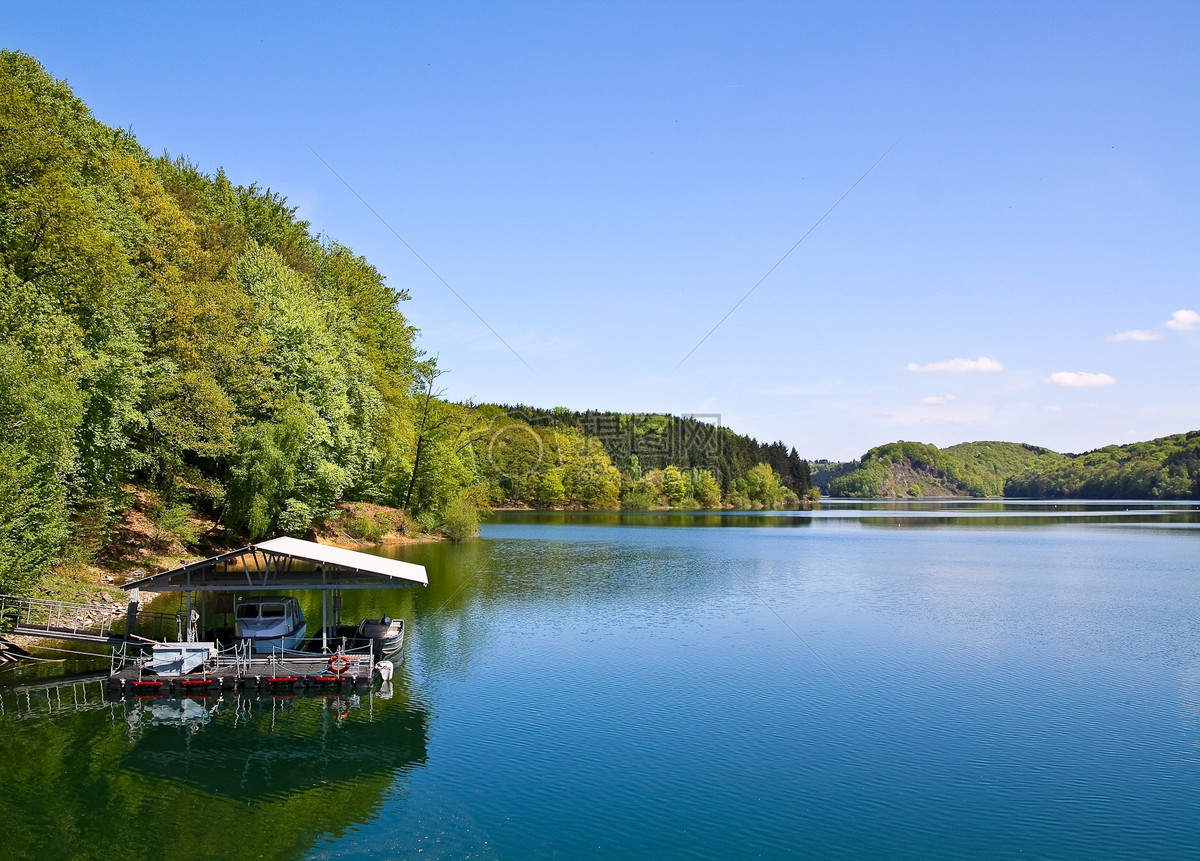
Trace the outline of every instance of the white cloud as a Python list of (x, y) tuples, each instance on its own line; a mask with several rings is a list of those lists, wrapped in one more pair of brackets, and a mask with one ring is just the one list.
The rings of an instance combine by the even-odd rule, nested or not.
[(1125, 341), (1153, 341), (1161, 339), (1162, 334), (1154, 331), (1146, 330), (1132, 329), (1109, 336), (1109, 340), (1118, 342)]
[(950, 360), (922, 365), (911, 363), (907, 365), (907, 370), (911, 372), (944, 372), (955, 373), (978, 372), (997, 372), (1003, 370), (1003, 366), (999, 361), (986, 357), (980, 357), (976, 360), (958, 358)]
[(1071, 387), (1091, 387), (1111, 385), (1117, 382), (1115, 378), (1108, 374), (1104, 373), (1076, 372), (1064, 372), (1052, 373), (1045, 381), (1047, 384)]
[(956, 400), (956, 396), (952, 394), (945, 394), (947, 395), (935, 396), (929, 396), (921, 399), (920, 404), (932, 405), (945, 404), (950, 402)]
[(1047, 412), (1058, 413), (1062, 413), (1066, 411), (1063, 407), (1056, 405), (1046, 405), (1041, 408)]
[(1190, 330), (1200, 325), (1200, 313), (1190, 309), (1182, 309), (1174, 312), (1170, 320), (1165, 322), (1165, 326), (1171, 329), (1183, 331)]

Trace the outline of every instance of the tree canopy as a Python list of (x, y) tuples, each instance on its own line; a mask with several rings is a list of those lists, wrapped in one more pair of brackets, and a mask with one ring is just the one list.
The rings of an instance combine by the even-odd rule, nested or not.
[[(344, 245), (314, 236), (281, 194), (254, 185), (236, 186), (221, 170), (210, 176), (183, 158), (152, 157), (127, 133), (97, 122), (64, 82), (53, 80), (30, 56), (0, 51), (0, 383), (0, 589), (24, 589), (51, 564), (65, 542), (101, 547), (126, 499), (128, 481), (149, 482), (167, 498), (210, 509), (228, 526), (250, 537), (309, 528), (342, 499), (362, 498), (396, 505), (410, 482), (418, 431), (413, 418), (423, 398), (426, 362), (400, 306), (408, 295), (389, 287), (376, 269)], [(463, 488), (478, 482), (471, 469), (444, 469), (458, 487), (415, 497), (414, 508), (438, 511)]]
[(1034, 446), (1002, 442), (972, 442), (940, 449), (933, 445), (901, 441), (870, 449), (857, 463), (823, 468), (822, 475), (830, 476), (826, 488), (830, 495), (864, 498), (910, 496), (987, 496), (1061, 498), (1200, 499), (1200, 432), (1191, 432), (1123, 446), (1111, 446), (1078, 455), (1065, 455)]
[(400, 309), (408, 294), (389, 285), (375, 267), (338, 241), (314, 235), (281, 193), (202, 170), (185, 158), (149, 155), (128, 132), (98, 122), (65, 82), (55, 80), (29, 55), (0, 50), (0, 487), (0, 591), (27, 591), (70, 546), (87, 555), (104, 550), (135, 486), (153, 488), (177, 520), (202, 510), (237, 536), (253, 539), (280, 532), (304, 533), (348, 500), (404, 509), (405, 522), (465, 538), (493, 501), (606, 508), (626, 504), (693, 506), (785, 504), (808, 491), (808, 465), (781, 443), (766, 445), (694, 418), (502, 408), (448, 402), (435, 386), (440, 370), (416, 345), (417, 333)]

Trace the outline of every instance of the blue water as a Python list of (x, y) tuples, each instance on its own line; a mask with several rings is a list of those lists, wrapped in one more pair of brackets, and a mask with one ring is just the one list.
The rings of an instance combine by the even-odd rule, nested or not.
[[(845, 518), (820, 514), (805, 528), (647, 526), (602, 524), (611, 517), (524, 515), (487, 527), (475, 554), (472, 598), (453, 616), (425, 615), (411, 661), (432, 709), (430, 767), (412, 776), (403, 795), (387, 803), (378, 821), (347, 838), (361, 854), (438, 854), (437, 836), (452, 841), (445, 857), (550, 858), (1178, 858), (1200, 857), (1200, 538), (1194, 522), (1160, 529), (1103, 521), (1008, 528), (868, 528), (857, 510)], [(316, 852), (333, 855), (348, 848), (345, 839)]]
[[(570, 859), (883, 858), (1200, 859), (1200, 516), (1187, 504), (1159, 509), (999, 507), (826, 507), (821, 514), (673, 515), (510, 514), (488, 525), (475, 543), (406, 547), (398, 553), (429, 568), (432, 587), (401, 602), (412, 626), (398, 698), (359, 705), (335, 738), (367, 758), (388, 715), (407, 715), (384, 737), (415, 742), (358, 782), (341, 775), (324, 788), (291, 778), (245, 820), (252, 826), (304, 802), (306, 793), (343, 791), (357, 800), (338, 816), (327, 802), (319, 824), (266, 857)], [(125, 763), (151, 742), (164, 748), (166, 776), (129, 769), (141, 792), (154, 792), (217, 727), (215, 723), (188, 731), (154, 726), (123, 738)], [(193, 799), (238, 797), (211, 777)], [(157, 828), (173, 828), (165, 804)], [(258, 732), (272, 733), (258, 705)], [(363, 599), (387, 606), (386, 592)]]

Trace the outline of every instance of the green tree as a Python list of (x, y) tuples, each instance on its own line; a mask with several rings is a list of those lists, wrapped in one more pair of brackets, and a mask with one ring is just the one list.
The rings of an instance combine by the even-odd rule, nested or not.
[(243, 429), (238, 436), (238, 450), (231, 471), (227, 514), (231, 525), (241, 529), (253, 540), (280, 531), (302, 533), (311, 523), (330, 514), (347, 482), (345, 469), (327, 457), (328, 439), (322, 434), (323, 426), (312, 407), (292, 395), (285, 399), (273, 421), (262, 421)]
[(78, 387), (77, 368), (83, 359), (80, 332), (34, 285), (23, 283), (0, 265), (0, 592), (21, 594), (29, 589), (45, 572), (59, 554), (68, 524), (67, 480), (76, 467), (75, 440), (83, 413), (83, 397)]
[(669, 505), (673, 507), (677, 507), (683, 504), (684, 500), (690, 496), (690, 488), (689, 483), (679, 468), (672, 464), (667, 466), (663, 471), (663, 492)]
[(719, 508), (721, 503), (721, 489), (711, 471), (704, 469), (696, 469), (691, 471), (691, 480), (692, 494), (701, 508), (712, 509)]
[(98, 124), (65, 84), (51, 80), (34, 60), (17, 52), (0, 51), (0, 236), (0, 260), (17, 283), (32, 284), (53, 309), (71, 322), (75, 342), (80, 348), (72, 373), (83, 410), (73, 436), (75, 466), (64, 478), (71, 507), (97, 509), (101, 528), (122, 498), (121, 485), (137, 462), (130, 438), (146, 421), (137, 406), (144, 382), (142, 331), (147, 318), (137, 274), (129, 260), (139, 221), (123, 204), (109, 158), (113, 152), (137, 149), (129, 136)]

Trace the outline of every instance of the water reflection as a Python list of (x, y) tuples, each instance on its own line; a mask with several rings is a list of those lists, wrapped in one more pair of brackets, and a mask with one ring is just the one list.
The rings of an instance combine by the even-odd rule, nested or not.
[(292, 857), (304, 853), (320, 835), (343, 835), (371, 818), (387, 795), (404, 786), (406, 774), (427, 762), (428, 710), (410, 694), (410, 681), (399, 673), (387, 699), (372, 691), (326, 696), (283, 696), (236, 691), (210, 697), (158, 698), (113, 698), (99, 676), (0, 690), (0, 762), (8, 791), (0, 799), (0, 818), (6, 823), (4, 857)]
[(845, 522), (873, 526), (920, 525), (990, 527), (1131, 523), (1200, 525), (1200, 502), (1174, 501), (1164, 503), (1141, 500), (955, 500), (862, 500), (828, 499), (809, 509), (737, 511), (497, 511), (485, 528), (485, 534), (495, 534), (497, 529), (520, 526), (550, 526), (731, 527), (755, 528), (807, 527)]
[[(386, 785), (395, 773), (426, 761), (426, 714), (422, 708), (384, 707), (369, 695), (339, 694), (316, 696), (256, 695), (238, 691), (215, 698), (156, 699), (125, 704), (124, 719), (136, 742), (122, 760), (121, 766), (148, 776), (187, 782), (206, 791), (254, 803), (288, 798), (313, 789), (328, 793), (339, 787), (355, 788), (381, 777)], [(183, 731), (163, 732), (162, 726)]]
[(705, 858), (746, 857), (1192, 857), (1197, 842), (1196, 715), (1198, 505), (1190, 503), (833, 502), (815, 511), (687, 513), (501, 512), (476, 542), (394, 546), (380, 551), (428, 567), (430, 587), (345, 593), (344, 616), (403, 616), (411, 632), (393, 690), (319, 698), (237, 695), (214, 698), (111, 700), (96, 681), (0, 692), (0, 778), (13, 790), (0, 803), (7, 829), (4, 856), (304, 857)]

